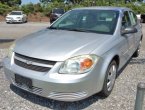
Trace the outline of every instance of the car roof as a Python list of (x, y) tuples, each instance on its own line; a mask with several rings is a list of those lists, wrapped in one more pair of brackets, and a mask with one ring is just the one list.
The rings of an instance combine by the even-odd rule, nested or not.
[(88, 7), (76, 8), (72, 10), (84, 10), (82, 9), (88, 10), (93, 9), (97, 9), (100, 10), (98, 9), (103, 10), (111, 10), (124, 11), (131, 11), (131, 9), (130, 8), (122, 7), (118, 7), (104, 6), (96, 6), (98, 7), (94, 6), (96, 7)]

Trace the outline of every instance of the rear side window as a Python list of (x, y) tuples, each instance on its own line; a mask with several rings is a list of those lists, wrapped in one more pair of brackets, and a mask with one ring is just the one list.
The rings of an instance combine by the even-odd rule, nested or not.
[(137, 19), (136, 15), (132, 12), (131, 11), (129, 12), (130, 14), (131, 23), (133, 26), (137, 24)]

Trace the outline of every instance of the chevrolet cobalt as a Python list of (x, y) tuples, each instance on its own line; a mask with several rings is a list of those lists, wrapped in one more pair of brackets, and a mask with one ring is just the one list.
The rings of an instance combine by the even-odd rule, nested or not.
[(109, 96), (114, 87), (116, 76), (119, 71), (127, 62), (131, 57), (136, 57), (139, 55), (141, 43), (143, 35), (142, 32), (142, 28), (134, 12), (128, 8), (114, 7), (89, 7), (85, 8), (79, 8), (71, 10), (67, 12), (53, 23), (48, 28), (29, 35), (17, 40), (9, 49), (9, 53), (7, 57), (3, 60), (5, 74), (7, 78), (11, 83), (19, 88), (38, 95), (48, 98), (56, 100), (65, 101), (76, 101), (84, 99), (94, 94), (99, 93), (105, 97)]

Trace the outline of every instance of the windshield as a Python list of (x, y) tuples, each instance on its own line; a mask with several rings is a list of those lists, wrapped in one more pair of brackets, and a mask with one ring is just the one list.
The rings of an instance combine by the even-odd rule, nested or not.
[(10, 15), (21, 15), (23, 13), (19, 12), (11, 12)]
[(89, 10), (85, 9), (83, 10), (73, 10), (65, 14), (53, 24), (51, 25), (50, 29), (60, 29), (72, 31), (78, 31), (89, 32), (93, 32), (103, 34), (113, 34), (115, 30), (119, 14), (119, 12), (118, 11), (110, 10)]

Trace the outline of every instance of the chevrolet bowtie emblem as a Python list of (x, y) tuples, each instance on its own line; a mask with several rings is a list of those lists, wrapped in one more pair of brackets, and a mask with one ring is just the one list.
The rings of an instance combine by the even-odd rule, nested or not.
[(32, 61), (30, 61), (26, 60), (26, 64), (28, 65), (32, 65)]

